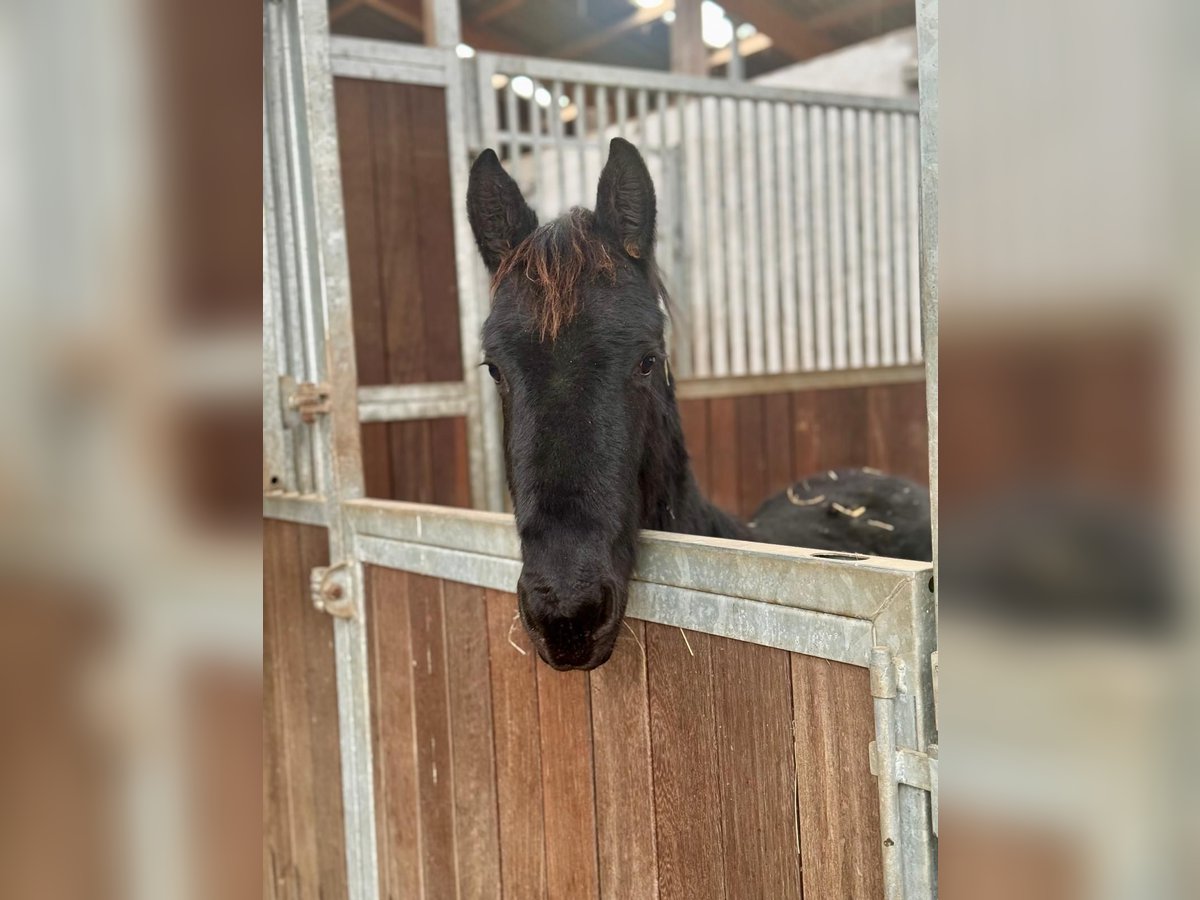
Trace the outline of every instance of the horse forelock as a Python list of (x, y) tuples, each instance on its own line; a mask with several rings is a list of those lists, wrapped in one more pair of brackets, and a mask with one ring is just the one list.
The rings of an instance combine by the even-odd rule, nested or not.
[(600, 279), (616, 281), (616, 264), (606, 245), (594, 232), (594, 212), (574, 207), (568, 213), (538, 228), (515, 248), (501, 263), (492, 279), (493, 294), (505, 278), (515, 273), (532, 283), (536, 289), (522, 293), (532, 298), (536, 324), (541, 340), (552, 339), (580, 312), (580, 287)]

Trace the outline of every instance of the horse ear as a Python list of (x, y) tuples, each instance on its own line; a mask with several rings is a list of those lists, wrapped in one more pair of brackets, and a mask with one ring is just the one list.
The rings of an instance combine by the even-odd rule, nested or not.
[(517, 184), (504, 170), (494, 151), (489, 148), (482, 152), (471, 167), (467, 196), (468, 217), (481, 255), (489, 271), (495, 273), (504, 257), (537, 228), (537, 216), (525, 201)]
[(613, 138), (610, 144), (609, 158), (600, 176), (595, 210), (598, 224), (616, 236), (627, 254), (635, 259), (650, 260), (654, 251), (656, 204), (653, 183), (644, 161), (635, 146), (621, 138)]

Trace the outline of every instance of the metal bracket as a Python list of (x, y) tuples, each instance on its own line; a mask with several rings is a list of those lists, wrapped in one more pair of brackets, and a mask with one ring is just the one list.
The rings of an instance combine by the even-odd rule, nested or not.
[(285, 427), (294, 427), (302, 422), (310, 425), (314, 423), (318, 415), (329, 414), (331, 407), (331, 393), (329, 385), (325, 383), (297, 382), (291, 375), (281, 375), (280, 380), (280, 395), (283, 408), (283, 416)]
[(351, 574), (349, 565), (344, 563), (325, 567), (316, 567), (312, 570), (310, 578), (310, 593), (314, 608), (338, 618), (354, 618), (355, 610), (351, 588)]
[[(930, 744), (926, 753), (904, 748), (898, 748), (895, 752), (896, 759), (895, 772), (897, 783), (907, 785), (931, 793), (931, 816), (934, 835), (938, 834), (938, 745)], [(869, 763), (871, 773), (878, 778), (879, 772), (876, 741), (871, 741), (869, 745)]]

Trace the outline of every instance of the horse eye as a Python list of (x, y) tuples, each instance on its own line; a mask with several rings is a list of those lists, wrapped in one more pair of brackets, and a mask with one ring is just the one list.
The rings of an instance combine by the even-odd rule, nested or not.
[(643, 376), (647, 376), (651, 374), (657, 362), (657, 356), (653, 354), (649, 354), (642, 358), (637, 371)]
[(488, 363), (487, 365), (488, 373), (495, 383), (499, 384), (501, 380), (501, 375), (499, 369), (494, 364)]

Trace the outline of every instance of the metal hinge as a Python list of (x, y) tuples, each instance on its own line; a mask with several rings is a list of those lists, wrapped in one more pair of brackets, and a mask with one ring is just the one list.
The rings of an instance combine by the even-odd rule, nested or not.
[(311, 599), (315, 609), (339, 618), (353, 618), (355, 611), (351, 586), (351, 574), (349, 565), (344, 563), (325, 567), (316, 567), (311, 571), (310, 582)]
[[(930, 744), (925, 753), (901, 747), (896, 750), (896, 779), (898, 783), (929, 792), (931, 800), (931, 821), (934, 835), (938, 834), (938, 745)], [(871, 741), (869, 745), (869, 763), (871, 773), (878, 777), (878, 766), (876, 741)]]
[(280, 394), (283, 406), (283, 415), (285, 427), (293, 427), (301, 422), (312, 425), (319, 415), (329, 414), (331, 407), (331, 394), (329, 385), (325, 383), (297, 382), (291, 375), (282, 375), (280, 379)]

